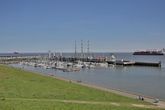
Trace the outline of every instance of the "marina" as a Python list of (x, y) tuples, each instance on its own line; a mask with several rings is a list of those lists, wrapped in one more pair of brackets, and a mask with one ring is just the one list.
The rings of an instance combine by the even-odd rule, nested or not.
[(0, 44), (0, 110), (165, 110), (165, 23), (165, 1), (161, 0), (95, 0), (13, 0), (0, 0), (0, 11), (1, 15), (0, 20), (0, 35), (1, 37)]
[[(66, 54), (62, 54), (66, 57), (65, 59), (59, 58), (61, 60), (55, 61), (57, 62), (50, 60), (38, 60), (38, 62), (35, 61), (37, 60), (26, 62), (22, 62), (23, 64), (18, 63), (16, 64), (11, 64), (12, 66), (25, 69), (26, 70), (34, 71), (36, 72), (40, 72), (47, 75), (56, 76), (72, 80), (89, 84), (96, 85), (102, 87), (112, 89), (110, 88), (114, 88), (118, 90), (130, 92), (150, 97), (157, 98), (161, 100), (165, 100), (165, 93), (164, 95), (165, 88), (164, 84), (165, 72), (165, 56), (133, 56), (132, 53), (115, 53), (116, 59), (120, 59), (115, 62), (119, 64), (111, 64), (105, 63), (105, 59), (100, 59), (99, 62), (95, 60), (91, 60), (91, 62), (77, 60), (76, 63), (71, 57), (69, 62), (68, 60), (70, 55), (74, 55), (74, 53), (72, 54), (64, 53)], [(146, 66), (141, 62), (150, 62), (151, 66)], [(158, 64), (159, 62), (160, 61), (161, 61), (161, 67), (155, 66), (152, 64)], [(101, 53), (96, 53), (95, 56), (100, 56), (103, 54)], [(107, 53), (104, 53), (105, 57), (107, 57), (111, 54)], [(134, 61), (136, 60), (138, 62), (127, 62), (130, 61)], [(111, 62), (115, 61), (112, 57)], [(119, 61), (124, 61), (124, 64), (120, 64), (123, 63)], [(158, 62), (158, 63), (152, 63), (154, 62)], [(122, 60), (122, 59), (126, 59), (127, 60)], [(138, 63), (140, 64), (135, 64)], [(48, 66), (43, 66), (46, 65)], [(53, 67), (51, 66), (54, 65)]]
[(165, 49), (161, 49), (163, 50), (150, 50), (140, 51), (136, 51), (132, 54), (135, 55), (164, 55), (164, 51)]
[[(104, 66), (106, 67), (110, 65), (114, 65), (131, 66), (146, 66), (157, 67), (161, 67), (161, 60), (153, 61), (135, 61), (136, 59), (129, 59), (124, 60), (124, 57), (120, 58), (117, 58), (113, 55), (115, 54), (109, 55), (108, 54), (110, 53), (105, 53), (105, 56), (99, 56), (99, 54), (95, 53), (93, 53), (97, 55), (96, 56), (90, 57), (73, 57), (74, 53), (65, 53), (65, 55), (63, 56), (59, 54), (60, 55), (54, 56), (56, 55), (51, 55), (51, 53), (47, 54), (46, 53), (40, 54), (39, 55), (35, 53), (33, 56), (29, 56), (25, 54), (21, 54), (16, 56), (14, 56), (11, 54), (4, 56), (6, 55), (1, 55), (0, 58), (0, 63), (4, 64), (7, 63), (18, 63), (30, 65), (37, 67), (38, 65), (39, 67), (43, 66), (46, 68), (57, 68), (61, 69), (62, 66), (66, 68), (67, 67), (73, 67), (84, 68), (88, 68), (96, 66)], [(67, 56), (67, 54), (69, 54), (72, 56)]]

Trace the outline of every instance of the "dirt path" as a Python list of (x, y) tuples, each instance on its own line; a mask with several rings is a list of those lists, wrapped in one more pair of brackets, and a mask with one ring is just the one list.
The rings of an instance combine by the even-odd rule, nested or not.
[(70, 100), (56, 99), (44, 99), (30, 98), (6, 98), (3, 100), (13, 100), (28, 101), (50, 101), (57, 102), (70, 103), (85, 104), (95, 104), (99, 105), (97, 104), (102, 105), (111, 105), (120, 106), (120, 104), (115, 102), (108, 102), (94, 101), (89, 101), (75, 100)]
[(129, 106), (130, 108), (130, 106), (134, 107), (145, 108), (155, 108), (156, 110), (157, 106), (151, 105), (138, 104), (126, 103), (120, 103), (122, 104), (115, 102), (108, 102), (94, 101), (88, 101), (74, 100), (69, 100), (55, 99), (44, 99), (30, 98), (4, 98), (3, 101), (9, 100), (13, 100), (18, 101), (16, 100), (23, 101), (41, 101), (46, 102), (44, 101), (48, 102), (47, 101), (55, 102), (70, 103), (81, 104), (85, 104), (100, 105), (106, 105), (121, 106)]

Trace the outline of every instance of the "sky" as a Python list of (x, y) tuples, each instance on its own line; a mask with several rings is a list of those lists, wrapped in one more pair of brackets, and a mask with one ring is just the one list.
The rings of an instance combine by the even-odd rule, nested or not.
[(90, 52), (131, 52), (136, 50), (147, 49), (160, 49), (165, 48), (165, 0), (0, 0), (0, 53), (9, 52), (46, 52), (49, 50), (56, 52), (74, 52), (75, 39), (77, 43), (77, 51), (80, 51), (81, 46), (80, 44), (83, 39), (84, 51), (87, 51), (87, 41), (90, 40)]

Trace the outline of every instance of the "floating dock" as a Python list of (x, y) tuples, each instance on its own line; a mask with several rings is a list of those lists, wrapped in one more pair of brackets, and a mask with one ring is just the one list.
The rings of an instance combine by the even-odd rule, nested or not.
[(148, 66), (157, 67), (161, 67), (161, 62), (156, 63), (148, 62), (135, 62), (135, 64), (133, 65), (138, 66)]
[(127, 61), (118, 60), (114, 61), (107, 61), (108, 64), (120, 65), (127, 66), (144, 66), (157, 67), (161, 67), (161, 62), (156, 62), (158, 63), (153, 62), (155, 63), (151, 62), (141, 62)]

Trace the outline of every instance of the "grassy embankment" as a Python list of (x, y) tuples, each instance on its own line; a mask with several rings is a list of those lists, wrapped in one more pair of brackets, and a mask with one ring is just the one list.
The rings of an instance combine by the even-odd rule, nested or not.
[(129, 98), (111, 93), (79, 85), (63, 81), (50, 77), (37, 74), (19, 69), (9, 67), (1, 65), (0, 66), (0, 110), (57, 110), (110, 110), (112, 109), (115, 110), (157, 110), (159, 109), (148, 103)]

